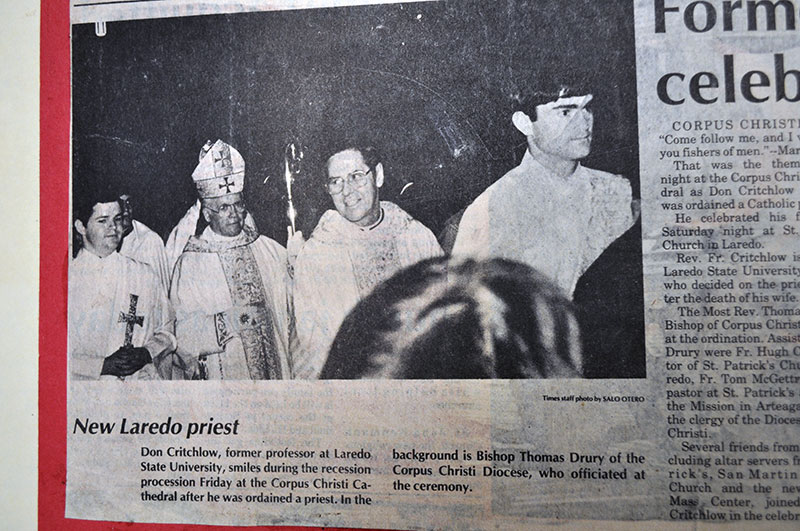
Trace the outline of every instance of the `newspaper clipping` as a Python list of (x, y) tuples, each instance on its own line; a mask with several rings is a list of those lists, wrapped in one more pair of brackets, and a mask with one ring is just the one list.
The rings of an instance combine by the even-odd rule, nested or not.
[(128, 522), (410, 528), (525, 528), (538, 521), (571, 520), (707, 522), (797, 527), (800, 520), (800, 216), (800, 3), (790, 0), (489, 1), (167, 2), (71, 1), (72, 98), (71, 255), (69, 270), (66, 518)]

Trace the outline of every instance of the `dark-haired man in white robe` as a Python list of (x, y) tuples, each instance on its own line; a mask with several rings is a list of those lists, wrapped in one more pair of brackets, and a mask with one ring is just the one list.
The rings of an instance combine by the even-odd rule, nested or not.
[(164, 363), (165, 375), (169, 377), (176, 340), (174, 333), (174, 314), (162, 286), (149, 266), (121, 255), (117, 250), (122, 233), (120, 204), (116, 199), (108, 198), (82, 208), (75, 205), (75, 229), (80, 236), (81, 248), (69, 267), (69, 372), (74, 380), (107, 378), (112, 379), (160, 379), (153, 362), (159, 363), (168, 356), (168, 363)]
[(515, 127), (526, 136), (527, 150), (520, 164), (490, 186), (467, 207), (460, 222), (452, 253), (456, 256), (483, 258), (499, 257), (522, 262), (545, 274), (578, 306), (584, 347), (583, 373), (587, 377), (644, 377), (645, 371), (643, 309), (641, 278), (641, 248), (638, 201), (633, 200), (630, 182), (621, 176), (585, 167), (580, 161), (590, 154), (593, 131), (593, 114), (587, 106), (593, 98), (591, 94), (561, 85), (556, 91), (537, 91), (528, 109), (515, 112), (511, 118)]
[(119, 252), (123, 255), (148, 265), (153, 269), (162, 284), (165, 292), (169, 291), (170, 272), (168, 268), (164, 244), (160, 236), (143, 223), (133, 218), (133, 207), (131, 203), (131, 198), (127, 193), (119, 197), (122, 208), (122, 217), (123, 237)]
[(591, 95), (570, 95), (562, 92), (546, 102), (536, 106), (530, 115), (522, 111), (515, 112), (512, 118), (515, 127), (526, 136), (528, 148), (520, 164), (489, 187), (468, 206), (461, 219), (452, 254), (480, 258), (507, 258), (525, 263), (549, 277), (571, 298), (581, 276), (606, 248), (630, 228), (638, 215), (638, 210), (632, 200), (631, 186), (625, 178), (581, 165), (579, 161), (589, 155), (592, 141), (593, 115), (587, 106), (592, 99)]

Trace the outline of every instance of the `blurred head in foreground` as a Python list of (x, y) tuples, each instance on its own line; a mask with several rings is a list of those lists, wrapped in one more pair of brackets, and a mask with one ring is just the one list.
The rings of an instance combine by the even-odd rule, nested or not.
[(377, 288), (354, 308), (340, 328), (320, 377), (324, 379), (473, 379), (568, 378), (581, 376), (581, 351), (578, 323), (571, 303), (550, 281), (527, 265), (502, 259), (453, 261), (440, 257), (425, 260), (398, 273)]

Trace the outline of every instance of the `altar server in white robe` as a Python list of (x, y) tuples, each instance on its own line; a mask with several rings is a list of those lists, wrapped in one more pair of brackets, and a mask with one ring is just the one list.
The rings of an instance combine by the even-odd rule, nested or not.
[[(198, 377), (202, 379), (285, 379), (291, 377), (289, 346), (290, 315), (288, 307), (286, 250), (280, 244), (258, 233), (244, 223), (247, 213), (243, 195), (245, 163), (238, 150), (218, 139), (213, 145), (210, 141), (202, 148), (199, 164), (192, 174), (201, 203), (201, 209), (192, 207), (176, 229), (175, 241), (186, 242), (174, 268), (171, 284), (170, 296), (177, 313), (176, 331), (181, 355), (190, 356), (198, 362)], [(199, 237), (193, 235), (197, 219), (202, 214), (208, 225)]]
[(630, 183), (623, 177), (583, 166), (579, 162), (590, 154), (594, 117), (587, 106), (593, 99), (592, 95), (562, 87), (557, 93), (542, 92), (535, 95), (542, 102), (526, 112), (516, 111), (511, 118), (515, 127), (526, 136), (528, 148), (520, 164), (489, 187), (468, 206), (461, 219), (452, 254), (483, 259), (497, 257), (523, 262), (550, 277), (571, 299), (580, 278), (605, 249), (630, 228), (638, 216), (638, 204), (633, 201)]
[(119, 252), (123, 255), (149, 265), (157, 275), (164, 289), (168, 294), (170, 277), (164, 243), (160, 236), (140, 221), (133, 219), (133, 207), (130, 194), (123, 194), (120, 198), (122, 210), (122, 217), (123, 237)]
[(116, 194), (97, 190), (77, 195), (73, 206), (75, 218), (74, 228), (80, 236), (81, 248), (70, 264), (69, 273), (69, 372), (74, 380), (103, 378), (122, 379), (128, 377), (144, 379), (158, 379), (159, 375), (154, 366), (169, 357), (169, 363), (164, 364), (165, 370), (173, 365), (171, 358), (176, 346), (174, 331), (174, 314), (162, 285), (150, 267), (120, 254), (117, 250), (122, 236), (121, 207)]
[(351, 310), (379, 284), (401, 269), (427, 258), (442, 255), (442, 250), (431, 231), (395, 204), (379, 200), (379, 189), (384, 183), (384, 169), (376, 150), (369, 146), (360, 146), (355, 143), (333, 153), (328, 159), (326, 188), (336, 208), (325, 212), (308, 240), (299, 251), (295, 265), (294, 284), (295, 321), (300, 348), (294, 358), (295, 378), (317, 379), (327, 358), (329, 349), (343, 320)]
[[(467, 207), (461, 219), (452, 252), (454, 256), (483, 259), (504, 258), (525, 263), (550, 278), (577, 307), (583, 343), (582, 373), (589, 378), (639, 378), (645, 376), (645, 363), (641, 241), (638, 200), (634, 199), (631, 183), (624, 177), (584, 166), (582, 162), (591, 152), (594, 128), (594, 116), (589, 106), (594, 97), (580, 85), (561, 84), (541, 75), (522, 107), (512, 114), (512, 124), (526, 136), (527, 149), (520, 164), (491, 185)], [(578, 80), (582, 76), (576, 71), (564, 67), (562, 75)]]

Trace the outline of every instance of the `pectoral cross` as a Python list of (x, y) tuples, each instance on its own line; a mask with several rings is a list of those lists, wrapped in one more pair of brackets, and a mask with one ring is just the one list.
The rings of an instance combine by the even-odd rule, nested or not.
[(135, 325), (143, 326), (144, 316), (136, 316), (136, 310), (139, 296), (134, 294), (130, 294), (130, 302), (129, 309), (127, 314), (121, 311), (118, 319), (118, 323), (126, 322), (125, 338), (123, 347), (132, 347), (133, 345), (132, 339)]
[(224, 177), (224, 183), (219, 185), (219, 189), (225, 188), (226, 190), (226, 194), (230, 193), (230, 187), (234, 186), (234, 183), (230, 182), (229, 183), (228, 176)]

